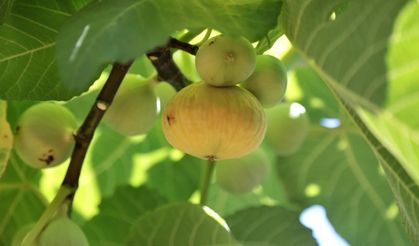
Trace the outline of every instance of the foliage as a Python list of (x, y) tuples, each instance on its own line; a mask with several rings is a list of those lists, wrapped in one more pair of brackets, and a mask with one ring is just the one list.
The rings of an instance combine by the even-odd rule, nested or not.
[[(15, 132), (17, 119), (30, 106), (40, 101), (59, 100), (76, 116), (79, 126), (84, 121), (109, 73), (109, 64), (123, 64), (136, 59), (129, 72), (149, 77), (157, 76), (150, 52), (169, 44), (169, 37), (195, 44), (202, 40), (201, 31), (207, 28), (233, 36), (242, 36), (254, 42), (257, 54), (267, 53), (282, 57), (288, 72), (288, 87), (284, 100), (303, 104), (310, 119), (310, 131), (301, 148), (292, 155), (278, 156), (266, 141), (262, 146), (272, 161), (272, 173), (261, 185), (248, 194), (240, 195), (227, 194), (214, 183), (210, 185), (207, 207), (196, 205), (206, 163), (172, 148), (163, 135), (159, 120), (146, 135), (131, 137), (123, 136), (103, 123), (97, 127), (85, 159), (73, 205), (72, 217), (82, 228), (93, 245), (315, 245), (310, 230), (299, 224), (298, 217), (302, 210), (314, 204), (323, 205), (331, 222), (339, 234), (352, 245), (418, 245), (419, 238), (419, 116), (415, 113), (419, 107), (419, 25), (419, 5), (418, 1), (398, 0), (387, 1), (373, 0), (237, 0), (233, 1), (143, 0), (102, 1), (70, 0), (56, 1), (0, 0), (0, 100), (7, 100), (7, 119)], [(13, 235), (21, 228), (38, 220), (60, 186), (68, 165), (64, 164), (54, 169), (36, 170), (26, 166), (13, 149), (4, 173), (0, 178), (0, 246), (10, 245)], [(191, 67), (194, 57), (175, 54), (175, 61), (185, 77), (197, 81), (196, 71)], [(271, 47), (283, 33), (289, 41), (288, 48), (280, 54)], [(157, 52), (174, 52), (176, 48), (171, 47)]]

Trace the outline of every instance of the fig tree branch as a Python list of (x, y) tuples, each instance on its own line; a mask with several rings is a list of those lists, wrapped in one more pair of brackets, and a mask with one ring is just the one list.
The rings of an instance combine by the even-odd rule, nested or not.
[(111, 72), (105, 84), (101, 90), (95, 102), (81, 126), (75, 134), (75, 147), (72, 154), (69, 166), (62, 184), (62, 186), (68, 186), (77, 189), (80, 175), (83, 163), (89, 146), (94, 135), (94, 133), (108, 107), (110, 106), (115, 95), (121, 83), (132, 63), (131, 61), (126, 64), (114, 64)]
[(185, 87), (187, 85), (191, 83), (182, 73), (173, 60), (173, 56), (172, 49), (179, 49), (189, 53), (195, 55), (199, 47), (173, 38), (170, 38), (164, 46), (160, 46), (150, 51), (146, 54), (149, 59), (157, 71), (159, 80), (168, 82), (178, 91)]

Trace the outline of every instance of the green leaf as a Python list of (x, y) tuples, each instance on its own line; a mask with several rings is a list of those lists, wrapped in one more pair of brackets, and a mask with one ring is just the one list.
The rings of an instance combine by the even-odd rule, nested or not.
[(280, 207), (274, 207), (262, 206), (260, 207), (254, 207), (242, 210), (226, 218), (226, 221), (230, 228), (232, 233), (237, 240), (247, 246), (253, 245), (254, 246), (270, 246), (279, 245), (283, 246), (316, 245), (315, 241), (311, 235), (311, 231), (300, 224), (299, 219), (300, 212), (294, 211)]
[(408, 0), (397, 0), (389, 1), (373, 0), (366, 2), (362, 0), (354, 0), (349, 2), (342, 0), (286, 0), (281, 15), (285, 33), (295, 47), (303, 53), (309, 59), (313, 59), (316, 68), (321, 71), (322, 75), (329, 78), (327, 82), (339, 88), (347, 88), (353, 94), (364, 97), (367, 101), (382, 105), (386, 97), (386, 92), (388, 88), (387, 73), (385, 61), (386, 52), (393, 25), (398, 13)]
[(362, 137), (349, 126), (328, 130), (313, 129), (302, 148), (297, 154), (289, 157), (278, 158), (278, 173), (285, 185), (286, 190), (291, 200), (305, 206), (320, 204), (326, 207), (329, 219), (339, 233), (353, 245), (407, 245), (407, 239), (399, 219), (395, 202), (383, 173), (379, 168), (376, 157)]
[(419, 118), (410, 113), (419, 107), (417, 93), (419, 76), (417, 68), (419, 50), (416, 44), (418, 40), (417, 26), (419, 7), (418, 2), (405, 0), (385, 1), (366, 1), (357, 0), (346, 3), (342, 1), (324, 1), (320, 6), (316, 0), (310, 1), (298, 1), (287, 1), (284, 7), (285, 32), (294, 44), (319, 73), (358, 126), (369, 143), (376, 153), (387, 175), (392, 189), (396, 196), (406, 226), (416, 243), (419, 242), (419, 225), (418, 221), (419, 197), (417, 182), (418, 176), (418, 165), (417, 130)]
[(275, 27), (281, 7), (281, 0), (257, 0), (226, 2), (222, 0), (200, 1), (145, 0), (124, 0), (116, 2), (111, 0), (104, 0), (90, 5), (70, 19), (65, 25), (58, 36), (57, 57), (61, 76), (74, 93), (85, 90), (106, 64), (113, 61), (126, 62), (143, 54), (148, 50), (164, 43), (173, 32), (183, 29), (213, 28), (223, 33), (234, 35), (242, 35), (254, 41), (262, 37), (271, 29)]
[(5, 20), (6, 20), (9, 15), (11, 11), (11, 9), (15, 0), (0, 0), (0, 24), (3, 24)]
[(10, 245), (14, 234), (21, 228), (30, 223), (37, 221), (48, 203), (37, 187), (37, 182), (39, 179), (39, 171), (28, 167), (20, 161), (13, 151), (8, 166), (4, 175), (0, 180), (0, 245)]
[(167, 159), (151, 167), (147, 172), (148, 179), (147, 180), (147, 184), (160, 192), (172, 201), (183, 201), (188, 200), (193, 193), (199, 188), (201, 175), (201, 171), (203, 163), (202, 160), (190, 156), (186, 156), (176, 162)]
[(144, 186), (136, 188), (129, 186), (121, 186), (116, 189), (112, 197), (103, 199), (100, 208), (100, 213), (89, 221), (82, 227), (87, 236), (91, 245), (121, 245), (126, 239), (128, 237), (131, 226), (135, 224), (137, 218), (149, 211), (153, 210), (167, 202), (165, 198), (161, 197), (157, 192)]
[(178, 204), (170, 204), (159, 208), (139, 218), (135, 223), (131, 229), (128, 241), (128, 245), (237, 245), (232, 237), (225, 228), (207, 214), (201, 206), (185, 203)]
[[(77, 10), (84, 1), (41, 1), (35, 2), (28, 0), (15, 0), (7, 19), (0, 27), (0, 98), (9, 99), (28, 99), (32, 100), (67, 99), (82, 92), (70, 92), (60, 81), (57, 71), (55, 55), (55, 38), (62, 23)], [(10, 0), (3, 3), (10, 4)]]

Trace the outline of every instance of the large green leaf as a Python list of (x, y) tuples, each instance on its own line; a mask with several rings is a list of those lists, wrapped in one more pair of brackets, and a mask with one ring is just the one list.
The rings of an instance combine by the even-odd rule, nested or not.
[(323, 74), (330, 78), (328, 82), (340, 88), (346, 88), (355, 95), (362, 96), (368, 101), (379, 104), (383, 104), (387, 94), (387, 75), (385, 57), (394, 22), (401, 8), (406, 4), (407, 0), (397, 0), (389, 1), (373, 0), (366, 2), (362, 0), (354, 0), (350, 1), (338, 0), (286, 0), (284, 4), (282, 17), (285, 33), (292, 43), (309, 59), (313, 59), (317, 68), (321, 70)]
[(38, 171), (28, 167), (19, 160), (19, 159), (14, 152), (9, 160), (9, 164), (4, 175), (0, 180), (0, 245), (10, 245), (14, 234), (21, 228), (30, 223), (37, 221), (39, 217), (47, 205), (47, 201), (37, 188), (37, 184), (40, 174)]
[(73, 93), (66, 89), (60, 81), (57, 71), (55, 55), (55, 38), (62, 23), (86, 1), (81, 0), (77, 1), (63, 0), (65, 1), (43, 1), (21, 0), (10, 1), (6, 0), (0, 2), (0, 11), (8, 16), (4, 23), (0, 26), (0, 98), (7, 99), (27, 99), (36, 100), (59, 99), (67, 99), (81, 92)]
[(214, 245), (237, 245), (232, 237), (226, 229), (213, 218), (209, 216), (201, 206), (186, 203), (170, 204), (159, 208), (139, 218), (135, 223), (131, 229), (127, 245), (189, 245), (193, 246)]
[(82, 227), (87, 236), (91, 245), (123, 245), (129, 234), (131, 226), (135, 224), (137, 218), (149, 211), (153, 210), (166, 203), (166, 199), (161, 196), (155, 191), (144, 186), (136, 188), (129, 186), (122, 186), (117, 188), (112, 196), (103, 200), (100, 206), (100, 213), (89, 221)]
[(124, 0), (120, 1), (104, 0), (90, 5), (70, 19), (63, 28), (58, 38), (58, 52), (57, 56), (61, 75), (67, 85), (74, 93), (86, 89), (101, 70), (104, 65), (113, 61), (126, 62), (139, 56), (158, 45), (163, 44), (173, 32), (187, 28), (194, 29), (210, 27), (227, 34), (236, 35), (242, 35), (254, 41), (262, 37), (271, 29), (275, 27), (281, 7), (281, 0), (248, 0), (234, 1), (214, 0), (208, 1), (200, 0), (196, 1), (182, 0), (177, 1), (167, 0)]
[(325, 205), (330, 220), (338, 232), (353, 245), (409, 245), (397, 212), (397, 208), (393, 197), (383, 173), (379, 171), (378, 161), (368, 145), (360, 135), (349, 128), (338, 128), (330, 130), (324, 129), (322, 131), (314, 129), (306, 141), (302, 149), (294, 156), (278, 158), (278, 172), (285, 185), (286, 190), (292, 201), (296, 202), (304, 206), (315, 204)]
[[(295, 46), (315, 68), (355, 122), (377, 154), (391, 184), (409, 232), (418, 243), (419, 226), (417, 212), (419, 208), (418, 183), (419, 171), (418, 166), (417, 129), (419, 118), (411, 113), (419, 106), (417, 98), (418, 78), (417, 68), (419, 49), (416, 44), (418, 40), (418, 2), (403, 0), (385, 1), (368, 1), (354, 0), (349, 2), (335, 1), (297, 0), (284, 3), (284, 14), (285, 32)], [(363, 117), (359, 117), (359, 112), (364, 112)]]
[(232, 233), (236, 239), (245, 245), (262, 246), (271, 246), (278, 245), (285, 246), (316, 245), (315, 240), (312, 238), (310, 230), (301, 225), (299, 221), (300, 212), (294, 211), (280, 207), (274, 207), (262, 206), (260, 207), (254, 207), (242, 210), (226, 218), (226, 221), (230, 228)]
[(0, 24), (3, 24), (5, 20), (9, 15), (12, 7), (13, 5), (14, 0), (0, 0)]

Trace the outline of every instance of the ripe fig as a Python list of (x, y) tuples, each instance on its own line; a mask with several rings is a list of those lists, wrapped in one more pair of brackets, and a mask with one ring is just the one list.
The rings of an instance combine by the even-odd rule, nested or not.
[(121, 85), (121, 87), (117, 93), (112, 104), (109, 108), (104, 117), (104, 122), (113, 129), (122, 134), (128, 136), (138, 135), (147, 133), (153, 126), (157, 118), (159, 111), (158, 104), (158, 100), (153, 90), (154, 83), (155, 81), (145, 79), (139, 75), (127, 74)]
[(222, 87), (225, 86), (231, 86), (243, 81), (249, 77), (254, 72), (256, 61), (256, 55), (255, 50), (249, 41), (244, 38), (235, 38), (222, 35), (219, 35), (208, 40), (200, 47), (197, 53), (195, 62), (198, 73), (203, 80), (210, 85)]
[(259, 55), (256, 59), (256, 67), (254, 72), (248, 79), (241, 83), (242, 87), (248, 90), (261, 102), (262, 106), (267, 108), (272, 107), (280, 103), (285, 94), (287, 85), (287, 74), (286, 69), (283, 63), (278, 59), (272, 56), (268, 55)]
[(49, 102), (43, 102), (35, 105), (26, 110), (20, 117), (17, 124), (15, 144), (15, 148), (18, 154), (25, 163), (35, 168), (43, 168), (56, 166), (66, 160), (70, 154), (74, 144), (73, 133), (77, 127), (77, 123), (73, 114), (62, 105)]
[(309, 129), (309, 120), (304, 107), (300, 104), (296, 103), (283, 103), (266, 110), (268, 124), (266, 136), (267, 142), (271, 145), (278, 155), (291, 155), (298, 151), (304, 141)]
[(39, 235), (39, 241), (38, 246), (88, 246), (89, 243), (84, 233), (79, 226), (68, 217), (64, 216), (65, 217), (60, 217), (51, 221), (46, 227), (43, 232)]
[(162, 117), (162, 127), (165, 135), (169, 143), (180, 150), (191, 155), (204, 159), (226, 159), (237, 158), (247, 154), (259, 146), (264, 136), (266, 129), (266, 122), (264, 113), (262, 107), (255, 97), (249, 92), (237, 86), (225, 87), (223, 88), (211, 86), (203, 82), (199, 82), (186, 87), (176, 94), (168, 103)]
[(261, 183), (265, 179), (268, 174), (270, 170), (271, 164), (269, 158), (263, 150), (259, 148), (249, 154), (237, 159), (223, 160), (217, 162), (216, 171), (216, 181), (222, 188), (228, 192), (233, 193), (244, 193), (249, 192)]

